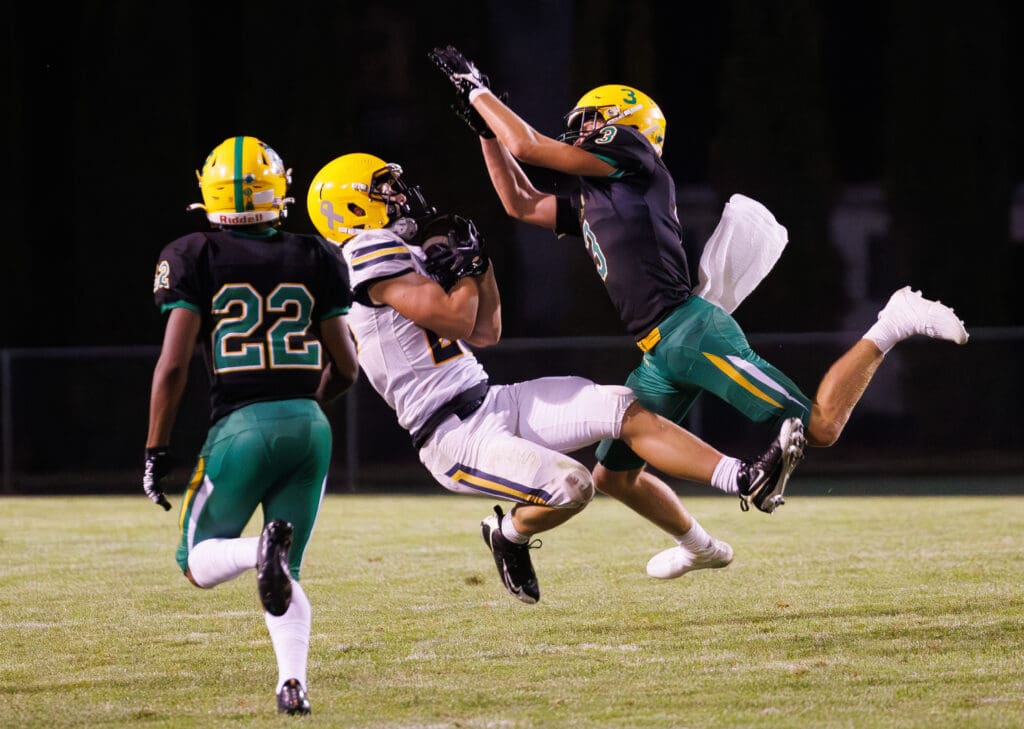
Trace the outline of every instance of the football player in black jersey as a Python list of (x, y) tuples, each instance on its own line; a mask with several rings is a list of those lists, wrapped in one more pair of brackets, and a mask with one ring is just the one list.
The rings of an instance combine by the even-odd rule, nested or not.
[[(167, 510), (171, 509), (160, 483), (170, 469), (169, 442), (195, 348), (199, 344), (210, 379), (211, 425), (182, 502), (177, 562), (187, 578), (198, 587), (210, 588), (256, 568), (257, 589), (278, 663), (277, 710), (291, 714), (308, 714), (307, 665), (311, 623), (311, 606), (299, 583), (301, 563), (324, 493), (332, 446), (331, 427), (319, 404), (347, 390), (357, 377), (356, 356), (345, 319), (352, 301), (346, 266), (319, 236), (292, 234), (279, 228), (291, 198), (286, 197), (290, 174), (276, 152), (254, 136), (239, 136), (227, 139), (211, 152), (198, 176), (204, 202), (190, 207), (204, 209), (213, 229), (186, 235), (166, 245), (159, 255), (154, 282), (155, 302), (167, 317), (162, 349), (153, 375), (143, 488), (149, 498)], [(258, 506), (262, 509), (264, 526), (260, 538), (240, 536)]]
[[(827, 446), (834, 444), (888, 349), (916, 333), (963, 344), (969, 335), (951, 309), (906, 287), (894, 293), (873, 327), (825, 373), (812, 402), (787, 376), (753, 352), (738, 324), (726, 310), (693, 294), (676, 211), (675, 184), (661, 157), (667, 122), (653, 99), (630, 85), (603, 85), (585, 94), (566, 117), (566, 133), (558, 140), (540, 134), (490, 91), (487, 78), (454, 47), (436, 48), (430, 57), (456, 87), (460, 97), (460, 114), (480, 135), (482, 152), (493, 185), (509, 216), (566, 235), (580, 237), (624, 324), (644, 354), (642, 362), (627, 379), (642, 405), (679, 422), (702, 391), (716, 394), (752, 420), (777, 424), (792, 416), (803, 420), (810, 445)], [(594, 475), (597, 488), (623, 501), (680, 541), (689, 530), (701, 528), (686, 513), (669, 487), (643, 470), (643, 462), (620, 441), (601, 443)], [(677, 577), (685, 560), (674, 547), (656, 556), (647, 567), (652, 577)], [(519, 162), (560, 173), (557, 195), (538, 190), (521, 168)], [(782, 502), (780, 490), (778, 500), (769, 503), (769, 512)]]

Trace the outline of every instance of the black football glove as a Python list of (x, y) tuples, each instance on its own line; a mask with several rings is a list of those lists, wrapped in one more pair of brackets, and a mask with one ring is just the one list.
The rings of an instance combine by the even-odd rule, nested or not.
[(471, 104), (467, 101), (460, 97), (451, 107), (455, 114), (475, 133), (480, 137), (486, 139), (492, 139), (496, 136), (482, 117)]
[(479, 232), (472, 220), (455, 215), (437, 217), (426, 223), (423, 233), (423, 241), (440, 236), (445, 238), (444, 241), (433, 243), (425, 248), (427, 273), (447, 291), (451, 290), (458, 280), (467, 276), (480, 276), (486, 273), (489, 267), (489, 259), (483, 249), (483, 237)]
[(448, 78), (455, 88), (461, 100), (468, 104), (469, 93), (475, 89), (482, 89), (489, 88), (489, 80), (473, 63), (465, 58), (460, 51), (453, 46), (436, 47), (427, 55), (430, 59)]
[(171, 510), (171, 505), (167, 500), (162, 487), (159, 482), (171, 472), (172, 464), (169, 449), (165, 447), (145, 448), (145, 460), (143, 480), (143, 489), (147, 497), (166, 511)]
[[(456, 102), (451, 107), (455, 114), (475, 133), (482, 138), (487, 139), (494, 139), (495, 135), (486, 122), (475, 108), (465, 99), (459, 97)], [(504, 92), (497, 97), (504, 103), (508, 104), (508, 93)]]
[(428, 275), (432, 278), (448, 293), (459, 280), (458, 271), (462, 268), (457, 252), (446, 242), (438, 242), (425, 248), (426, 258), (425, 265)]

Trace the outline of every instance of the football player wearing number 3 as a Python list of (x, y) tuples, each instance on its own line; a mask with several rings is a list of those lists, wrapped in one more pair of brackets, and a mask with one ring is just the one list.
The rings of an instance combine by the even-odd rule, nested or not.
[[(178, 562), (186, 577), (198, 587), (211, 588), (255, 568), (258, 593), (278, 663), (277, 702), (280, 713), (308, 714), (307, 670), (312, 608), (299, 582), (301, 562), (319, 510), (331, 456), (332, 430), (319, 404), (349, 389), (359, 370), (345, 319), (352, 300), (347, 273), (330, 244), (315, 236), (291, 234), (279, 228), (291, 198), (285, 198), (291, 174), (275, 151), (253, 136), (230, 137), (212, 151), (198, 174), (203, 203), (212, 231), (191, 233), (168, 244), (159, 256), (154, 283), (155, 301), (167, 318), (162, 348), (153, 376), (143, 491), (165, 510), (171, 509), (160, 482), (170, 470), (168, 447), (195, 347), (199, 342), (210, 376), (211, 424), (181, 506)], [(262, 507), (264, 528), (259, 538), (239, 536), (258, 507)]]
[[(758, 504), (775, 492), (780, 472), (803, 455), (803, 435), (798, 421), (788, 422), (762, 455), (750, 463), (723, 455), (680, 427), (640, 406), (631, 390), (621, 386), (601, 386), (580, 377), (552, 377), (494, 386), (468, 345), (483, 347), (497, 343), (501, 334), (500, 297), (494, 273), (473, 222), (455, 215), (438, 215), (416, 187), (406, 184), (401, 167), (369, 154), (354, 153), (332, 160), (314, 176), (306, 202), (311, 221), (324, 237), (339, 244), (350, 271), (354, 301), (348, 321), (356, 339), (360, 368), (408, 432), (423, 464), (443, 487), (458, 493), (482, 495), (515, 502), (507, 515), (498, 507), (480, 525), (506, 591), (524, 603), (537, 603), (541, 594), (529, 553), (532, 536), (561, 524), (587, 506), (595, 491), (589, 469), (564, 454), (608, 438), (621, 438), (655, 466), (676, 477), (709, 484), (731, 493), (742, 492)], [(702, 538), (690, 544), (693, 551), (687, 570), (726, 566), (732, 559), (732, 547), (701, 532)]]
[[(809, 445), (831, 446), (838, 438), (887, 351), (901, 340), (918, 334), (964, 344), (968, 333), (951, 309), (906, 287), (894, 293), (873, 327), (825, 373), (812, 403), (786, 375), (753, 352), (737, 322), (721, 307), (693, 293), (676, 210), (675, 183), (661, 159), (666, 123), (661, 111), (649, 96), (627, 85), (603, 85), (586, 93), (566, 117), (566, 132), (558, 141), (538, 133), (489, 90), (488, 79), (454, 47), (434, 48), (429, 57), (454, 85), (458, 94), (457, 114), (480, 135), (483, 156), (493, 185), (509, 216), (566, 235), (581, 237), (623, 323), (645, 355), (626, 381), (643, 405), (679, 423), (702, 391), (712, 392), (754, 421), (779, 424), (796, 417), (806, 428)], [(596, 488), (620, 500), (673, 536), (680, 545), (657, 554), (647, 566), (650, 576), (669, 579), (685, 573), (690, 557), (684, 542), (694, 523), (668, 485), (644, 470), (644, 458), (620, 439), (601, 442), (594, 474)], [(563, 174), (564, 190), (556, 196), (536, 189), (520, 166), (520, 162)], [(770, 513), (782, 503), (788, 473), (783, 474), (774, 497), (754, 506)], [(741, 494), (741, 508), (747, 510), (751, 502)]]

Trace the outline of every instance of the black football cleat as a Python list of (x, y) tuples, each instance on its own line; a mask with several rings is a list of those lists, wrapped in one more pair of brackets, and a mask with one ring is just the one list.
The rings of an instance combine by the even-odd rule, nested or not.
[(300, 682), (294, 678), (286, 680), (277, 696), (278, 713), (285, 713), (291, 715), (307, 715), (311, 713), (311, 706), (305, 690)]
[(783, 422), (778, 436), (764, 453), (753, 461), (745, 462), (741, 465), (737, 479), (741, 510), (746, 512), (752, 504), (762, 512), (771, 513), (785, 502), (783, 494), (790, 477), (803, 458), (806, 441), (802, 422), (797, 418), (790, 418)]
[(274, 519), (266, 524), (259, 539), (257, 559), (257, 584), (260, 601), (267, 612), (274, 616), (281, 616), (289, 609), (292, 593), (292, 587), (288, 564), (288, 553), (292, 543), (293, 528), (291, 524), (279, 519)]
[(532, 544), (516, 544), (505, 538), (501, 532), (500, 525), (504, 515), (500, 506), (494, 506), (495, 514), (484, 519), (481, 523), (483, 539), (492, 553), (502, 582), (509, 593), (524, 603), (532, 604), (539, 601), (540, 591), (529, 553), (530, 548), (534, 548)]

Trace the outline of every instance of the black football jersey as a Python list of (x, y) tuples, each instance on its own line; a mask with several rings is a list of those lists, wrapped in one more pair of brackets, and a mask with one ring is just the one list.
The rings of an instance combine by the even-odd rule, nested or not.
[(211, 422), (242, 406), (259, 401), (314, 397), (328, 356), (318, 338), (318, 322), (347, 312), (352, 302), (346, 265), (332, 245), (317, 237), (272, 230), (260, 235), (223, 231), (191, 233), (168, 244), (160, 254), (154, 281), (154, 299), (164, 314), (177, 307), (188, 307), (201, 315), (200, 345), (210, 374)]
[(607, 177), (579, 177), (575, 189), (559, 195), (556, 234), (580, 236), (628, 332), (638, 338), (645, 336), (654, 326), (689, 297), (691, 290), (687, 258), (682, 244), (681, 230), (676, 211), (675, 184), (668, 170), (651, 145), (633, 128), (620, 125), (607, 125), (592, 133), (580, 146), (616, 167), (616, 171)]

